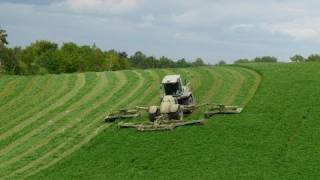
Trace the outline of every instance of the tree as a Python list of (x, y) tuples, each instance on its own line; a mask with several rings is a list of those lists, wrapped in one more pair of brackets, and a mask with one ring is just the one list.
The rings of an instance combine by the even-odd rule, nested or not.
[(236, 64), (244, 63), (248, 63), (251, 61), (248, 59), (239, 59), (234, 62)]
[(5, 69), (4, 65), (6, 60), (5, 57), (6, 59), (8, 54), (6, 46), (8, 44), (7, 37), (8, 36), (5, 30), (1, 29), (0, 30), (0, 71), (1, 73), (2, 69)]
[(63, 44), (60, 50), (61, 55), (61, 59), (59, 61), (60, 68), (60, 72), (64, 72), (69, 73), (77, 72), (79, 67), (83, 62), (83, 58), (81, 58), (80, 53), (80, 49), (78, 45), (72, 42), (68, 42)]
[(0, 46), (4, 46), (8, 44), (7, 37), (8, 36), (6, 32), (6, 30), (2, 29), (0, 29)]
[(201, 58), (197, 58), (192, 64), (194, 66), (204, 66), (205, 64)]
[(289, 59), (293, 62), (304, 62), (307, 60), (302, 56), (297, 54), (297, 55), (294, 56)]
[(320, 55), (318, 54), (313, 54), (309, 56), (306, 61), (309, 62), (313, 62), (320, 61)]
[(266, 63), (277, 62), (278, 61), (276, 57), (268, 56), (265, 56), (261, 57), (256, 57), (254, 60), (254, 62), (268, 62)]
[(140, 51), (138, 51), (133, 54), (135, 55), (130, 56), (129, 61), (132, 66), (136, 68), (140, 68), (145, 69), (146, 67), (146, 63), (145, 63), (147, 58), (145, 54), (144, 54)]
[(218, 65), (226, 65), (227, 64), (224, 60), (220, 60), (217, 64)]
[(161, 68), (168, 68), (176, 66), (175, 65), (175, 63), (170, 59), (164, 56), (162, 56), (159, 60), (160, 69)]
[(20, 62), (21, 53), (21, 49), (20, 47), (16, 47), (14, 48), (6, 48), (5, 51), (2, 52), (1, 55), (0, 59), (2, 59), (2, 61), (1, 63), (5, 72), (16, 74), (20, 74), (19, 64)]
[(44, 63), (40, 61), (42, 60), (41, 56), (45, 54), (50, 51), (54, 51), (58, 49), (58, 45), (49, 41), (44, 40), (40, 40), (33, 43), (32, 43), (23, 50), (21, 56), (21, 63), (18, 65), (21, 65), (23, 75), (24, 74), (36, 74), (43, 70), (43, 67), (40, 66)]
[(190, 66), (190, 62), (189, 64), (184, 58), (180, 59), (176, 62), (176, 67), (189, 67)]
[(106, 61), (107, 69), (105, 69), (109, 71), (113, 71), (120, 70), (121, 69), (120, 60), (121, 59), (119, 54), (115, 50), (111, 50), (107, 52), (106, 53)]

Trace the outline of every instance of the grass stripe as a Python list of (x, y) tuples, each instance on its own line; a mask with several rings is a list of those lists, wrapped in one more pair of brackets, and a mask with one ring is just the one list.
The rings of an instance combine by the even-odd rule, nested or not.
[(32, 107), (32, 109), (27, 109), (26, 112), (22, 112), (18, 114), (13, 115), (18, 117), (8, 117), (7, 121), (10, 122), (5, 126), (1, 126), (0, 129), (0, 135), (7, 131), (10, 131), (10, 129), (19, 124), (26, 119), (27, 119), (31, 118), (37, 114), (44, 114), (46, 113), (41, 113), (46, 109), (51, 106), (55, 104), (55, 102), (59, 100), (60, 98), (64, 98), (67, 93), (74, 87), (76, 86), (75, 81), (76, 76), (74, 75), (70, 75), (66, 76), (60, 76), (58, 77), (63, 79), (58, 81), (62, 83), (60, 86), (60, 83), (56, 83), (57, 88), (59, 88), (57, 91), (56, 88), (52, 88), (52, 91), (48, 92), (49, 97), (45, 100), (39, 103), (34, 105), (35, 108)]
[[(77, 95), (79, 95), (72, 98), (76, 101), (72, 103), (73, 107), (65, 111), (64, 107), (63, 109), (64, 111), (59, 113), (50, 120), (52, 121), (47, 122), (43, 121), (42, 123), (38, 124), (36, 129), (32, 128), (37, 126), (32, 126), (29, 128), (24, 128), (28, 130), (23, 132), (25, 133), (20, 133), (23, 135), (17, 139), (12, 143), (4, 148), (4, 149), (12, 151), (13, 148), (19, 149), (20, 148), (18, 147), (23, 145), (21, 143), (25, 142), (28, 140), (30, 143), (30, 139), (35, 137), (39, 135), (42, 135), (48, 133), (52, 128), (60, 124), (62, 122), (58, 120), (60, 120), (71, 112), (77, 107), (81, 105), (81, 100), (86, 101), (90, 96), (94, 95), (97, 91), (95, 87), (99, 86), (91, 82), (92, 85), (84, 86), (83, 91), (84, 92), (88, 91), (87, 90), (91, 91), (91, 92), (87, 94), (83, 93), (82, 95), (81, 90)], [(96, 77), (96, 74), (90, 73), (92, 77)], [(45, 133), (40, 132), (45, 131)], [(1, 155), (2, 151), (0, 151)], [(91, 81), (94, 82), (94, 81), (95, 80)], [(65, 107), (68, 108), (68, 107), (69, 106)]]
[[(150, 92), (150, 89), (152, 89), (153, 80), (151, 75), (150, 71), (144, 70), (142, 71), (138, 71), (141, 72), (137, 74), (139, 74), (139, 78), (142, 79), (144, 84), (139, 84), (140, 86), (138, 90), (138, 92), (141, 92), (141, 94), (137, 94), (136, 96), (130, 98), (133, 100), (128, 102), (131, 102), (124, 106), (127, 107), (132, 107), (138, 105), (139, 105), (139, 103), (145, 96), (146, 92)], [(143, 73), (143, 77), (142, 75)]]
[[(0, 113), (7, 112), (9, 108), (10, 109), (15, 109), (15, 110), (21, 106), (22, 105), (26, 104), (26, 103), (31, 101), (32, 97), (37, 96), (38, 93), (42, 90), (43, 86), (44, 83), (48, 82), (49, 78), (49, 76), (34, 76), (36, 77), (32, 77), (32, 79), (30, 83), (28, 83), (28, 84), (19, 95), (15, 96), (16, 97), (10, 100), (10, 101), (6, 103), (6, 105), (1, 108), (0, 109)], [(17, 107), (17, 104), (19, 104), (19, 107)]]
[(248, 92), (247, 93), (247, 94), (240, 105), (243, 107), (247, 105), (250, 100), (252, 99), (256, 92), (260, 84), (262, 79), (260, 75), (254, 71), (253, 70), (245, 69), (245, 70), (249, 72), (252, 78), (248, 78), (250, 79), (254, 79), (253, 84), (250, 88)]
[[(121, 81), (119, 82), (124, 82), (125, 84), (126, 81), (122, 79), (118, 79)], [(49, 151), (53, 151), (51, 150), (55, 148), (54, 147), (53, 145), (52, 149), (48, 148)], [(56, 132), (59, 133), (59, 131)], [(77, 122), (79, 121), (74, 121)], [(50, 142), (49, 145), (51, 144)], [(42, 153), (44, 152), (39, 152)], [(38, 154), (37, 152), (36, 155)], [(23, 168), (23, 163), (22, 166)], [(49, 147), (51, 147), (50, 145)], [(102, 90), (102, 92), (103, 92), (103, 91)], [(73, 125), (74, 125), (74, 124), (73, 123)], [(70, 128), (71, 128), (71, 127), (70, 126)], [(58, 133), (58, 135), (59, 135), (59, 134)], [(61, 133), (61, 135), (62, 135), (62, 134)], [(55, 140), (54, 139), (54, 141), (55, 141)], [(57, 143), (56, 142), (56, 144), (57, 144)]]
[(244, 76), (240, 73), (238, 71), (228, 68), (227, 71), (231, 72), (232, 75), (234, 80), (235, 80), (232, 86), (232, 87), (226, 95), (222, 102), (224, 103), (222, 104), (231, 105), (233, 103), (236, 97), (238, 92), (239, 92), (241, 87), (245, 80)]
[[(77, 79), (76, 86), (68, 93), (57, 101), (51, 106), (36, 114), (33, 117), (22, 122), (18, 125), (11, 129), (5, 133), (0, 135), (0, 141), (3, 141), (0, 143), (0, 147), (1, 147), (5, 146), (3, 144), (7, 145), (6, 146), (0, 150), (0, 156), (5, 153), (8, 152), (13, 145), (9, 143), (7, 144), (4, 143), (4, 139), (13, 136), (12, 138), (7, 141), (11, 142), (16, 141), (22, 134), (22, 137), (25, 133), (20, 134), (16, 132), (18, 132), (24, 129), (28, 126), (32, 126), (30, 128), (26, 128), (31, 130), (36, 126), (32, 124), (42, 119), (45, 119), (46, 115), (50, 112), (55, 111), (53, 110), (62, 111), (60, 110), (66, 107), (66, 102), (70, 102), (73, 97), (82, 89), (85, 85), (86, 80), (85, 79), (85, 75), (83, 74), (79, 74)], [(51, 123), (52, 123), (52, 119), (51, 121), (46, 122), (46, 124)], [(64, 113), (66, 112), (61, 112)]]
[(7, 91), (6, 90), (10, 84), (11, 83), (15, 81), (17, 81), (17, 77), (15, 76), (1, 75), (0, 78), (0, 100), (2, 100), (2, 96), (3, 97), (5, 93), (3, 93)]
[[(110, 126), (103, 123), (103, 118), (105, 111), (122, 107), (129, 106), (151, 104), (159, 101), (159, 83), (162, 75), (169, 72), (178, 73), (184, 77), (188, 77), (192, 83), (193, 89), (199, 99), (199, 102), (214, 100), (238, 102), (245, 102), (250, 100), (254, 94), (258, 86), (256, 86), (257, 79), (247, 81), (246, 79), (254, 77), (251, 71), (230, 67), (217, 68), (194, 68), (173, 70), (171, 69), (151, 71), (121, 71), (120, 74), (124, 74), (128, 77), (126, 82), (119, 80), (120, 83), (124, 82), (123, 87), (116, 86), (110, 92), (105, 91), (109, 85), (96, 89), (94, 85), (90, 84), (86, 84), (84, 89), (65, 103), (60, 106), (49, 111), (30, 124), (17, 131), (14, 135), (4, 138), (5, 142), (1, 141), (1, 126), (0, 129), (0, 147), (8, 148), (4, 145), (10, 145), (7, 141), (14, 140), (18, 145), (12, 147), (11, 151), (1, 154), (3, 148), (0, 149), (0, 177), (11, 178), (25, 178), (53, 165), (83, 146), (99, 133)], [(45, 125), (47, 120), (52, 116), (57, 121), (51, 125)], [(28, 108), (18, 107), (22, 110), (12, 112), (24, 112), (23, 110)], [(17, 118), (12, 121), (20, 120), (24, 122), (22, 118)], [(234, 97), (229, 96), (231, 92), (235, 93)], [(97, 81), (87, 81), (101, 83), (103, 80)], [(25, 138), (26, 142), (22, 142), (20, 138)], [(35, 130), (39, 133), (30, 133)], [(242, 84), (240, 75), (243, 76)], [(40, 101), (40, 97), (35, 100)], [(11, 116), (7, 115), (5, 119)], [(97, 90), (93, 94), (94, 89)], [(118, 74), (119, 72), (111, 73)], [(225, 79), (224, 75), (228, 76)], [(19, 101), (24, 102), (24, 99)]]
[[(5, 161), (4, 164), (8, 164), (12, 163), (17, 160), (20, 159), (28, 154), (34, 153), (37, 149), (39, 149), (43, 146), (49, 143), (51, 139), (57, 138), (56, 137), (56, 135), (59, 135), (61, 131), (60, 129), (57, 129), (50, 138), (42, 138), (41, 141), (36, 143), (36, 146), (34, 146), (18, 156), (16, 156), (10, 159), (10, 161)], [(107, 87), (110, 88), (109, 84), (106, 83), (106, 79), (105, 81), (103, 77), (99, 82), (101, 83), (99, 84), (104, 84), (104, 85), (103, 89), (97, 88), (97, 90), (103, 94), (107, 94), (103, 92), (107, 92)], [(74, 122), (79, 123), (82, 121), (79, 121), (75, 118), (73, 121)], [(65, 129), (63, 128), (67, 129), (69, 128), (63, 127), (60, 128)], [(112, 84), (113, 85), (115, 84), (115, 80)], [(106, 75), (107, 74), (102, 75), (105, 77)], [(0, 167), (3, 167), (1, 164)], [(111, 87), (113, 87), (112, 85)], [(55, 140), (56, 142), (56, 139)]]
[[(16, 100), (10, 105), (7, 104), (5, 108), (1, 110), (6, 112), (4, 116), (1, 117), (0, 121), (4, 121), (2, 124), (4, 125), (15, 120), (12, 116), (22, 115), (23, 111), (30, 110), (31, 110), (30, 106), (35, 106), (39, 104), (39, 103), (47, 98), (49, 90), (52, 86), (53, 83), (52, 83), (55, 76), (48, 76), (44, 77), (43, 75), (37, 82), (36, 86), (37, 87), (33, 86), (30, 91), (26, 91), (22, 94), (22, 98), (20, 98), (20, 101)], [(54, 83), (57, 80), (55, 79)], [(19, 106), (16, 105), (19, 104)]]
[(3, 79), (3, 83), (0, 87), (1, 88), (0, 95), (0, 101), (5, 101), (3, 100), (6, 96), (11, 95), (9, 94), (14, 92), (12, 91), (16, 86), (16, 85), (20, 83), (23, 78), (24, 77), (14, 76), (6, 76), (5, 79), (3, 76), (4, 81)]
[[(137, 86), (133, 89), (131, 93), (129, 93), (129, 97), (135, 96), (135, 94), (140, 94), (136, 92), (139, 92), (139, 88), (141, 91), (142, 87), (143, 83), (144, 85), (144, 80), (139, 80), (141, 81), (137, 84), (139, 85)], [(122, 99), (124, 100), (118, 102), (117, 104), (121, 105), (123, 105), (121, 104), (126, 102), (126, 99)], [(90, 126), (85, 126), (88, 128), (91, 126), (89, 125)], [(137, 76), (140, 76), (142, 79), (141, 75), (141, 74)], [(100, 117), (98, 120), (101, 120)], [(116, 107), (118, 106), (116, 105), (115, 105)], [(130, 84), (129, 82), (128, 84)], [(95, 122), (94, 120), (93, 122)], [(99, 122), (101, 121), (97, 121)], [(92, 122), (91, 124), (93, 124)], [(130, 103), (130, 100), (129, 101)]]
[(214, 103), (213, 101), (213, 97), (218, 93), (222, 86), (222, 80), (223, 78), (221, 74), (222, 74), (220, 69), (218, 68), (208, 68), (209, 70), (209, 75), (213, 77), (213, 83), (212, 87), (206, 96), (207, 97), (205, 101), (203, 102), (206, 103)]
[(15, 80), (8, 85), (7, 84), (7, 88), (4, 90), (2, 95), (0, 96), (3, 97), (0, 102), (0, 109), (4, 107), (5, 107), (6, 104), (12, 101), (22, 93), (25, 88), (30, 82), (32, 79), (32, 77), (17, 77), (16, 80)]

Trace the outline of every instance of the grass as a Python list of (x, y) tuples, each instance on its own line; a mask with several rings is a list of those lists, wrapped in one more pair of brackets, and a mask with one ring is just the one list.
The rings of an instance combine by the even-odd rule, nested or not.
[[(0, 179), (31, 178), (53, 178), (70, 179), (82, 177), (87, 178), (144, 178), (159, 177), (163, 173), (169, 178), (178, 177), (177, 167), (189, 168), (193, 165), (187, 162), (202, 160), (190, 154), (198, 154), (197, 149), (201, 147), (210, 150), (207, 146), (208, 135), (212, 137), (215, 133), (212, 128), (215, 128), (214, 120), (204, 127), (183, 127), (171, 132), (141, 134), (133, 130), (121, 130), (103, 123), (103, 118), (108, 110), (139, 105), (151, 105), (159, 103), (159, 82), (164, 75), (179, 73), (190, 79), (198, 102), (237, 103), (244, 105), (253, 95), (261, 78), (253, 71), (239, 67), (219, 67), (215, 68), (204, 68), (125, 71), (98, 73), (88, 73), (68, 75), (53, 75), (20, 77), (16, 76), (1, 76), (0, 81), (1, 106), (0, 110), (3, 115), (0, 119), (1, 124), (0, 131)], [(200, 110), (188, 118), (197, 118), (201, 116)], [(197, 142), (197, 146), (190, 148), (192, 144)], [(198, 177), (194, 173), (192, 177)]]
[[(305, 64), (250, 64), (246, 65), (249, 69), (230, 66), (211, 69), (202, 68), (198, 69), (185, 69), (171, 70), (189, 76), (195, 87), (196, 96), (201, 103), (208, 98), (216, 102), (230, 102), (236, 104), (244, 105), (250, 101), (243, 113), (236, 115), (221, 115), (213, 117), (205, 126), (198, 126), (182, 127), (173, 131), (165, 132), (138, 133), (134, 130), (120, 130), (113, 127), (102, 129), (99, 134), (81, 148), (44, 170), (32, 176), (32, 179), (166, 179), (318, 179), (319, 173), (320, 146), (318, 140), (320, 136), (319, 130), (320, 84), (320, 63), (307, 63)], [(256, 72), (249, 70), (254, 69), (263, 76), (261, 80)], [(216, 76), (205, 76), (209, 74), (220, 74)], [(25, 174), (12, 177), (25, 177)], [(257, 92), (256, 92), (260, 79), (261, 83)], [(146, 103), (148, 98), (143, 98)]]

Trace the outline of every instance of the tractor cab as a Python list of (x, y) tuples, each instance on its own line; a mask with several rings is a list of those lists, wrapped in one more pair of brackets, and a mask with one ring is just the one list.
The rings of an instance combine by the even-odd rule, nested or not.
[(162, 86), (164, 95), (170, 95), (174, 97), (177, 97), (182, 95), (183, 93), (183, 88), (182, 81), (180, 75), (168, 75), (164, 77), (162, 81)]

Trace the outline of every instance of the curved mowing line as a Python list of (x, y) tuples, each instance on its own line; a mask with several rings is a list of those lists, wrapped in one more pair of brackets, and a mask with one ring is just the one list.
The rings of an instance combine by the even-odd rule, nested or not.
[(34, 86), (36, 86), (35, 90), (36, 89), (37, 89), (40, 83), (41, 84), (43, 82), (40, 82), (44, 79), (39, 76), (36, 76), (32, 77), (27, 77), (32, 79), (27, 83), (25, 87), (16, 94), (15, 95), (15, 96), (9, 99), (6, 103), (1, 106), (0, 107), (0, 113), (2, 113), (7, 107), (11, 107), (11, 106), (16, 104), (13, 103), (17, 103), (21, 101), (22, 100), (23, 102), (23, 98), (29, 94), (34, 90)]
[[(141, 72), (144, 72), (142, 71), (134, 71), (138, 76), (140, 81), (139, 82), (135, 88), (134, 87), (133, 93), (129, 93), (131, 94), (126, 97), (128, 97), (128, 100), (127, 99), (127, 98), (121, 97), (122, 98), (119, 104), (121, 106), (121, 103), (128, 101), (129, 102), (129, 103), (123, 105), (123, 107), (129, 107), (130, 106), (134, 104), (137, 98), (141, 97), (141, 95), (145, 90), (144, 83), (150, 84), (150, 77), (148, 78), (149, 82), (146, 82), (146, 79), (142, 76)], [(140, 93), (134, 93), (136, 92), (142, 92)], [(123, 108), (122, 107), (118, 107), (121, 108)]]
[[(13, 135), (17, 132), (34, 122), (36, 121), (45, 115), (49, 112), (61, 106), (66, 102), (70, 100), (73, 96), (75, 96), (82, 87), (84, 87), (85, 83), (85, 75), (83, 74), (79, 74), (78, 77), (75, 88), (74, 88), (67, 94), (61, 98), (52, 105), (47, 108), (41, 112), (37, 113), (36, 115), (29, 119), (24, 121), (10, 130), (0, 136), (0, 141), (8, 137)], [(0, 155), (1, 155), (9, 150), (12, 145), (11, 144), (0, 150)]]
[(207, 69), (203, 68), (195, 68), (197, 69), (192, 69), (194, 70), (190, 72), (197, 73), (195, 74), (199, 75), (199, 84), (200, 84), (197, 89), (194, 93), (196, 95), (197, 99), (199, 102), (203, 102), (206, 97), (206, 94), (209, 93), (213, 85), (213, 77), (211, 76), (210, 75)]
[[(85, 127), (86, 128), (81, 129), (79, 133), (83, 133), (86, 131), (92, 132), (93, 131), (95, 133), (92, 133), (88, 136), (82, 141), (78, 144), (70, 148), (69, 148), (65, 151), (63, 151), (63, 155), (58, 159), (61, 159), (74, 151), (78, 149), (101, 131), (106, 128), (110, 126), (108, 125), (100, 125), (101, 117), (97, 117), (94, 121), (90, 122), (90, 124)], [(143, 87), (144, 83), (144, 79), (141, 81), (139, 81), (138, 86), (137, 86), (126, 96), (131, 97), (128, 99), (134, 98), (135, 96), (135, 94), (141, 94), (136, 92), (139, 92)], [(121, 106), (122, 106), (128, 102), (130, 102), (131, 101), (124, 98), (122, 100), (116, 103), (112, 109), (114, 108), (118, 108)], [(94, 126), (93, 129), (97, 123), (98, 126), (99, 125), (96, 130), (92, 130), (91, 126)], [(50, 166), (59, 161), (50, 161)], [(37, 170), (38, 172), (38, 167)], [(87, 138), (88, 137), (90, 138)]]
[(242, 68), (233, 67), (229, 67), (231, 68), (242, 74), (244, 77), (245, 81), (241, 86), (240, 90), (238, 91), (234, 100), (232, 103), (235, 105), (239, 105), (240, 106), (244, 99), (245, 99), (248, 92), (250, 88), (253, 84), (253, 80), (254, 80), (250, 75), (250, 73), (246, 71)]
[[(8, 109), (12, 109), (16, 110), (16, 104), (23, 105), (31, 102), (32, 97), (36, 96), (37, 98), (37, 94), (43, 89), (45, 89), (45, 87), (43, 85), (43, 83), (48, 83), (50, 80), (49, 76), (44, 77), (42, 76), (34, 76), (36, 77), (32, 77), (32, 80), (23, 91), (20, 95), (15, 97), (2, 108), (0, 108), (0, 113), (9, 111), (8, 110)], [(21, 107), (20, 105), (19, 107)]]
[[(57, 128), (53, 133), (48, 136), (50, 138), (42, 138), (42, 140), (41, 141), (36, 143), (36, 146), (34, 146), (21, 154), (17, 155), (19, 156), (14, 156), (14, 157), (6, 161), (2, 164), (0, 164), (0, 167), (3, 167), (13, 163), (29, 154), (33, 153), (38, 149), (46, 145), (53, 139), (62, 132), (60, 128)], [(96, 90), (103, 93), (101, 94), (105, 94), (102, 92), (108, 92), (103, 90), (106, 90), (108, 86), (108, 88), (110, 88), (108, 85), (107, 81), (105, 78), (106, 74), (104, 74), (104, 76), (100, 81), (99, 80), (100, 84), (104, 84), (103, 89), (97, 88), (99, 90)], [(64, 127), (60, 127), (63, 129), (67, 129), (75, 123), (73, 123), (71, 124), (65, 125)], [(73, 120), (73, 122), (77, 123), (81, 123), (80, 122), (79, 120)], [(101, 99), (100, 100), (101, 102)]]
[(218, 77), (218, 86), (215, 90), (214, 94), (210, 97), (210, 103), (214, 103), (218, 104), (221, 103), (221, 99), (224, 98), (224, 94), (226, 94), (226, 93), (229, 89), (230, 84), (229, 83), (232, 77), (230, 73), (223, 68), (219, 67), (214, 67), (215, 71)]
[[(11, 122), (16, 121), (11, 117), (14, 116), (21, 116), (23, 112), (24, 108), (30, 109), (29, 107), (33, 105), (37, 105), (42, 101), (48, 96), (48, 93), (51, 88), (54, 77), (55, 76), (47, 76), (44, 83), (38, 82), (39, 87), (35, 88), (32, 89), (30, 93), (25, 92), (24, 95), (28, 94), (29, 95), (22, 97), (20, 103), (18, 100), (14, 101), (12, 106), (7, 105), (7, 106), (2, 110), (6, 112), (5, 116), (1, 117), (5, 122), (2, 127), (9, 122)], [(20, 104), (17, 108), (16, 104)], [(44, 78), (40, 78), (43, 80), (44, 82)], [(9, 117), (11, 119), (8, 121)], [(2, 118), (4, 117), (6, 117), (7, 118)]]
[(240, 90), (241, 87), (245, 80), (244, 76), (242, 74), (235, 70), (227, 68), (226, 70), (231, 72), (235, 81), (234, 85), (232, 87), (226, 95), (222, 102), (227, 105), (229, 105), (233, 103), (234, 99), (235, 99), (237, 94)]
[(257, 73), (255, 71), (244, 68), (247, 71), (253, 76), (254, 82), (250, 89), (249, 90), (242, 103), (241, 102), (241, 106), (243, 106), (243, 107), (247, 105), (250, 100), (252, 99), (256, 92), (261, 82), (261, 76)]
[[(144, 83), (144, 78), (143, 80), (140, 73), (140, 75), (137, 73), (141, 78), (138, 84), (127, 96), (129, 97), (133, 97), (136, 92), (140, 89), (141, 89)], [(64, 151), (64, 154), (67, 155), (75, 150), (77, 150), (79, 148), (84, 144), (90, 140), (92, 138), (85, 138), (84, 141), (81, 142), (77, 145), (76, 145), (70, 149), (70, 148), (66, 151)], [(90, 130), (90, 126), (95, 124), (96, 120), (98, 123), (102, 119), (98, 118), (95, 120), (90, 122), (89, 125), (85, 126), (85, 128), (80, 130), (80, 133), (84, 131), (84, 129), (89, 130)], [(88, 136), (89, 137), (93, 137), (98, 133), (100, 128), (102, 130), (110, 126), (101, 126), (95, 131), (93, 132), (96, 132)], [(123, 105), (121, 104), (123, 103), (127, 103), (125, 102), (129, 100), (126, 100), (124, 97), (122, 100), (115, 104), (115, 107)], [(29, 165), (28, 165), (30, 167), (26, 168), (29, 169), (33, 167)], [(49, 158), (50, 156), (46, 157), (44, 158)], [(60, 155), (60, 158), (62, 158), (66, 156), (61, 157)], [(40, 161), (39, 161), (40, 163), (42, 162)], [(136, 73), (135, 71), (134, 73)], [(142, 78), (142, 82), (141, 80)]]
[[(16, 89), (16, 85), (20, 83), (22, 79), (24, 79), (23, 77), (19, 77), (13, 76), (13, 78), (2, 86), (6, 86), (1, 90), (0, 95), (0, 101), (4, 101), (2, 100), (6, 98), (5, 97), (9, 96), (15, 93)], [(0, 105), (1, 107), (1, 103)]]
[[(3, 106), (4, 108), (6, 104), (16, 99), (22, 93), (24, 88), (29, 84), (30, 84), (30, 81), (32, 81), (31, 77), (18, 77), (17, 80), (10, 84), (5, 92), (6, 93), (2, 96), (4, 97), (0, 102), (0, 110)], [(9, 90), (9, 94), (8, 92)]]
[[(92, 96), (93, 96), (100, 90), (103, 85), (102, 83), (95, 85), (95, 88), (91, 89), (91, 91), (87, 94), (82, 97), (75, 102), (70, 109), (66, 110), (68, 111), (61, 112), (56, 116), (52, 117), (51, 122), (50, 121), (47, 123), (43, 123), (40, 125), (35, 129), (30, 132), (30, 131), (23, 135), (17, 139), (15, 141), (4, 148), (5, 149), (12, 151), (12, 149), (16, 148), (16, 146), (21, 145), (22, 142), (30, 141), (31, 138), (36, 135), (40, 135), (42, 134), (41, 131), (46, 130), (44, 131), (49, 132), (48, 129), (50, 126), (54, 126), (60, 119), (66, 116), (71, 112), (75, 110), (75, 108), (81, 105), (83, 100), (83, 102), (86, 102)], [(106, 77), (100, 74), (99, 75), (100, 78)], [(0, 151), (0, 155), (2, 152), (3, 151)]]
[(208, 93), (205, 95), (206, 99), (205, 101), (204, 99), (204, 103), (215, 103), (213, 102), (212, 102), (212, 98), (214, 97), (217, 92), (218, 94), (218, 92), (222, 85), (222, 77), (217, 68), (209, 68), (208, 71), (209, 71), (209, 75), (213, 77), (213, 84), (211, 88), (210, 88)]
[[(122, 86), (126, 84), (127, 80), (126, 77), (124, 81), (123, 79), (125, 78), (121, 77), (122, 75), (123, 74), (119, 74), (121, 75), (119, 79), (120, 81), (121, 83), (122, 81), (121, 87), (120, 85), (118, 89), (114, 89), (113, 91), (115, 92), (119, 91), (122, 87)], [(113, 92), (110, 92), (110, 96), (109, 94), (108, 99), (112, 97), (113, 97), (114, 93), (113, 95)], [(96, 106), (94, 107), (96, 108), (100, 106), (98, 105)], [(76, 122), (78, 122), (77, 120)], [(57, 132), (59, 132), (58, 130)]]
[(0, 100), (1, 102), (2, 98), (5, 94), (6, 91), (7, 93), (7, 90), (10, 85), (11, 84), (15, 81), (19, 80), (17, 79), (20, 79), (15, 76), (1, 76), (0, 78), (1, 82), (0, 87)]
[[(147, 77), (146, 80), (146, 84), (143, 88), (145, 92), (152, 92), (153, 88), (154, 89), (155, 82), (156, 77), (155, 77), (154, 73), (151, 73), (150, 70), (144, 70), (142, 71), (145, 75), (142, 77), (141, 78), (145, 79), (146, 76)], [(133, 101), (126, 106), (128, 107), (133, 106), (140, 105), (140, 100), (141, 102), (144, 97), (145, 99), (145, 93), (143, 93), (138, 96), (140, 97), (138, 97)]]
[[(149, 88), (149, 89), (146, 90), (146, 92), (150, 92), (150, 95), (147, 95), (141, 96), (142, 98), (138, 100), (136, 104), (138, 104), (140, 106), (148, 106), (148, 104), (144, 104), (145, 101), (146, 103), (146, 99), (150, 99), (154, 99), (154, 94), (159, 91), (156, 91), (159, 89), (160, 81), (160, 77), (159, 70), (153, 70), (148, 72), (151, 74), (152, 78), (152, 84)], [(153, 103), (153, 100), (149, 100), (151, 101), (148, 103)], [(153, 98), (150, 97), (151, 94)], [(159, 97), (158, 95), (157, 97)]]
[[(8, 131), (15, 126), (25, 119), (32, 118), (33, 115), (43, 111), (43, 110), (51, 105), (56, 101), (53, 100), (57, 100), (65, 95), (71, 88), (75, 86), (72, 81), (74, 81), (72, 79), (76, 76), (66, 76), (62, 75), (64, 76), (57, 76), (55, 77), (60, 77), (56, 80), (62, 83), (60, 84), (55, 84), (56, 87), (51, 89), (50, 90), (47, 94), (49, 97), (44, 100), (33, 107), (28, 109), (23, 109), (26, 111), (24, 112), (20, 112), (17, 114), (13, 114), (13, 116), (19, 116), (15, 119), (10, 116), (7, 119), (10, 123), (9, 122), (7, 126), (4, 126), (0, 127), (0, 135), (6, 131)], [(63, 78), (62, 80), (58, 79), (62, 77)], [(2, 133), (1, 131), (5, 130)], [(58, 90), (56, 89), (59, 88)]]
[(144, 98), (141, 102), (141, 104), (143, 104), (148, 107), (148, 106), (153, 105), (157, 105), (159, 104), (160, 96), (160, 86), (159, 88), (162, 78), (162, 77), (164, 74), (164, 73), (163, 69), (156, 69), (158, 70), (153, 70), (152, 73), (154, 73), (156, 78), (155, 83), (154, 89), (151, 91), (147, 91), (149, 92)]

